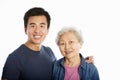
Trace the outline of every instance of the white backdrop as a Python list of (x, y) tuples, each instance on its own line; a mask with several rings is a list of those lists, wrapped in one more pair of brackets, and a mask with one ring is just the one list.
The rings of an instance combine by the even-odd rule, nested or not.
[(82, 30), (83, 35), (85, 43), (84, 43), (81, 51), (84, 56), (85, 57), (91, 55), (93, 55), (95, 59), (95, 64), (98, 69), (100, 76), (101, 80), (120, 80), (119, 74), (120, 70), (119, 56), (118, 56), (120, 52), (120, 29), (119, 31), (120, 23), (120, 4), (119, 0), (58, 0), (8, 0), (0, 0), (0, 76), (1, 78), (2, 70), (3, 66), (8, 55), (9, 54), (15, 49), (19, 46), (26, 41), (27, 37), (24, 32), (23, 18), (24, 14), (29, 8), (33, 7), (38, 6), (42, 7), (50, 13), (52, 19), (51, 22), (49, 34), (43, 44), (51, 47), (55, 54), (58, 59), (62, 57), (60, 53), (58, 48), (55, 43), (55, 38), (58, 31), (60, 29), (65, 26), (75, 26)]

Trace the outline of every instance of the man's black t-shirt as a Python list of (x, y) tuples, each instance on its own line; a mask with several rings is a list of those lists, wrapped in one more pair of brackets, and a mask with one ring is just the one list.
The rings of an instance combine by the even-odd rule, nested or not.
[(9, 80), (51, 80), (52, 78), (52, 69), (53, 63), (56, 59), (52, 51), (49, 47), (42, 46), (40, 51), (34, 51), (28, 48), (23, 44), (24, 45), (22, 45), (12, 53), (9, 55), (7, 59), (4, 67), (3, 70), (2, 78), (7, 78)]

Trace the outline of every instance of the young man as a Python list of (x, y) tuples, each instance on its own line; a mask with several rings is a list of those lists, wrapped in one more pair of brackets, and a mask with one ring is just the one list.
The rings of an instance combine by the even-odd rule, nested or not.
[(56, 59), (51, 49), (50, 48), (45, 46), (41, 44), (44, 40), (46, 36), (48, 33), (50, 26), (50, 21), (51, 19), (49, 13), (42, 8), (36, 7), (30, 9), (25, 13), (24, 18), (24, 25), (25, 33), (28, 37), (27, 41), (15, 50), (10, 54), (9, 55), (7, 59), (3, 69), (2, 80), (51, 80), (52, 78), (52, 70), (53, 62), (57, 60)]
[(42, 8), (34, 7), (36, 8), (32, 8), (25, 13), (24, 18), (24, 26), (25, 32), (28, 36), (28, 40), (13, 52), (9, 55), (6, 61), (3, 71), (2, 79), (13, 80), (50, 80), (52, 75), (52, 65), (53, 63), (56, 59), (52, 51), (49, 47), (46, 47), (41, 44), (44, 40), (46, 36), (48, 33), (50, 25), (50, 21), (51, 19), (49, 13)]

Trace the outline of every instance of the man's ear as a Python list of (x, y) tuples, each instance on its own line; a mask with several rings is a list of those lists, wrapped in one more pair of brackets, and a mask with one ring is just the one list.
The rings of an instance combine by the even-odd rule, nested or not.
[(49, 29), (47, 29), (47, 36), (49, 32)]
[(27, 34), (27, 28), (24, 28), (25, 34)]

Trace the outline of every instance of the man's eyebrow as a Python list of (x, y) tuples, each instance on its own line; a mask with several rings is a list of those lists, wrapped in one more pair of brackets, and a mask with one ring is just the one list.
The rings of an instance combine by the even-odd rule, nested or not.
[[(46, 25), (46, 23), (40, 23), (40, 25)], [(35, 23), (30, 23), (30, 25), (35, 25)]]
[(46, 25), (46, 23), (40, 23), (40, 25)]
[(30, 25), (34, 25), (36, 23), (30, 23)]

